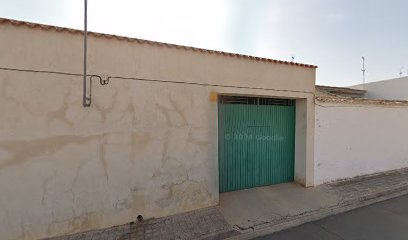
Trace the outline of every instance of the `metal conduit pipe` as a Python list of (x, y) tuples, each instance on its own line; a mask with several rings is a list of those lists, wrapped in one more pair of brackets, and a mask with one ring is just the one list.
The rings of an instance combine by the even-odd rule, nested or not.
[(86, 107), (90, 107), (91, 103), (91, 94), (88, 98), (87, 93), (87, 0), (84, 0), (84, 52), (83, 75), (83, 106)]

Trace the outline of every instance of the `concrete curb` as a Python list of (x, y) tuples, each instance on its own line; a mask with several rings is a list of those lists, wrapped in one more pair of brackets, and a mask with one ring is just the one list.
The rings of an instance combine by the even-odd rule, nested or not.
[(357, 199), (344, 202), (337, 206), (320, 209), (315, 211), (309, 212), (304, 215), (300, 215), (291, 217), (281, 222), (275, 223), (269, 223), (257, 226), (245, 232), (243, 232), (239, 235), (228, 238), (225, 240), (246, 240), (267, 235), (283, 230), (301, 225), (308, 222), (314, 221), (333, 215), (349, 211), (383, 201), (404, 195), (408, 194), (408, 187), (399, 187), (401, 188), (392, 189), (382, 192), (361, 197)]

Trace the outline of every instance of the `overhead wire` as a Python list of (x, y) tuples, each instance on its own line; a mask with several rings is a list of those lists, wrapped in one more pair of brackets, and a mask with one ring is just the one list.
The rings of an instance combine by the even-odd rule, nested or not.
[[(280, 89), (260, 87), (237, 86), (233, 85), (214, 84), (206, 83), (193, 82), (181, 81), (170, 80), (158, 79), (154, 79), (135, 77), (113, 76), (109, 76), (105, 78), (99, 75), (95, 74), (88, 74), (88, 76), (93, 77), (97, 77), (100, 81), (101, 85), (106, 85), (112, 79), (129, 80), (151, 82), (165, 83), (184, 84), (201, 86), (214, 87), (231, 88), (242, 89), (259, 90), (263, 90), (283, 92), (288, 92), (305, 93), (314, 95), (314, 92), (307, 91), (291, 90)], [(83, 74), (67, 72), (58, 71), (42, 70), (24, 69), (20, 68), (0, 67), (0, 70), (10, 71), (27, 72), (36, 73), (51, 74), (55, 74), (71, 76), (75, 76), (82, 77)]]
[[(180, 81), (157, 79), (152, 79), (136, 77), (111, 76), (104, 78), (102, 76), (95, 74), (88, 74), (92, 83), (93, 78), (99, 79), (100, 84), (104, 85), (108, 84), (111, 79), (129, 80), (149, 82), (167, 83), (195, 85), (200, 86), (230, 88), (244, 89), (257, 90), (278, 91), (283, 92), (293, 92), (311, 94), (315, 96), (315, 92), (292, 90), (276, 89), (272, 88), (256, 87), (238, 86), (230, 85), (215, 84), (192, 82)], [(43, 70), (39, 70), (18, 68), (4, 67), (0, 67), (0, 70), (9, 71), (24, 72), (46, 74), (53, 74), (79, 77), (83, 77), (83, 74), (77, 73), (59, 71)], [(314, 101), (315, 105), (321, 107), (325, 108), (340, 107), (349, 107), (347, 106), (326, 106), (318, 103), (318, 100), (314, 97)], [(358, 103), (360, 104), (355, 103), (354, 106), (361, 107), (367, 107), (365, 106), (357, 106), (365, 103)], [(399, 106), (406, 106), (403, 101)], [(393, 105), (389, 105), (383, 104), (386, 106), (395, 106)]]

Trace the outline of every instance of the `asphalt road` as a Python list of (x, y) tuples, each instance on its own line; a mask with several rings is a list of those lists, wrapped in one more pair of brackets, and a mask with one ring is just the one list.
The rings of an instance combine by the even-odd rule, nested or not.
[(324, 219), (309, 223), (263, 237), (256, 240), (358, 240), (408, 240), (408, 195), (400, 197), (396, 198), (361, 208), (348, 212), (328, 217)]

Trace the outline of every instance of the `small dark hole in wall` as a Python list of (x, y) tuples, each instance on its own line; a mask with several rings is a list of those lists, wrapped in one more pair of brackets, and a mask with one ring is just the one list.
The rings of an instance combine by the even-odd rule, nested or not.
[(143, 216), (141, 215), (139, 215), (138, 214), (137, 219), (139, 222), (142, 221), (143, 221)]

